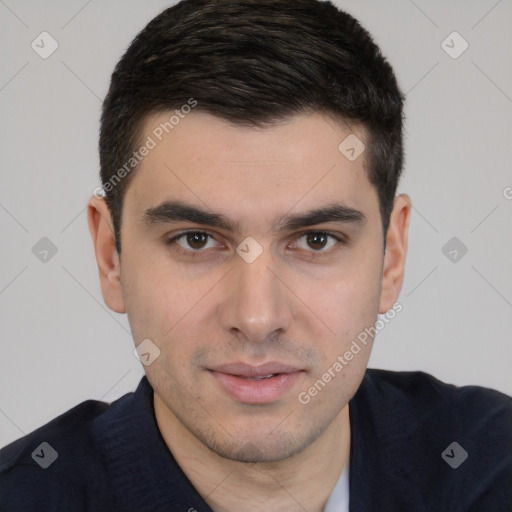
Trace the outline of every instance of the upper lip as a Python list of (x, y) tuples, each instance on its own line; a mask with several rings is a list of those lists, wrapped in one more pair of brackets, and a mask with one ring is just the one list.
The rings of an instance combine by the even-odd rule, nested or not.
[(285, 374), (298, 372), (303, 370), (301, 368), (291, 365), (275, 362), (269, 362), (261, 365), (255, 366), (244, 363), (235, 363), (225, 364), (209, 368), (209, 370), (221, 373), (244, 377), (261, 377), (273, 374)]

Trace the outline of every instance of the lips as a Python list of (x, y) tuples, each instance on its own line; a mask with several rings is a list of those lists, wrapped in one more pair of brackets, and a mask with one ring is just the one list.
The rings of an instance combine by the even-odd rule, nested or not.
[(288, 392), (303, 375), (304, 370), (295, 366), (274, 362), (270, 362), (259, 366), (254, 366), (243, 363), (238, 363), (219, 365), (208, 370), (225, 394), (235, 401), (247, 404), (268, 404), (276, 401)]
[(239, 376), (248, 380), (260, 380), (274, 377), (279, 374), (277, 374), (273, 373), (265, 376), (261, 376), (247, 377)]

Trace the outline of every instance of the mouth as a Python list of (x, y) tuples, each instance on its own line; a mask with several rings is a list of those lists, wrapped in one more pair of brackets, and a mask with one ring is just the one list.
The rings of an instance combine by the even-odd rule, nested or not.
[(258, 366), (254, 366), (240, 363), (221, 365), (208, 370), (223, 392), (232, 399), (241, 403), (259, 405), (272, 403), (277, 401), (290, 391), (306, 371), (298, 367), (274, 362)]
[(275, 374), (271, 374), (264, 376), (259, 376), (251, 377), (237, 376), (243, 378), (244, 378), (247, 380), (261, 380), (275, 377), (276, 376), (280, 374), (273, 373)]

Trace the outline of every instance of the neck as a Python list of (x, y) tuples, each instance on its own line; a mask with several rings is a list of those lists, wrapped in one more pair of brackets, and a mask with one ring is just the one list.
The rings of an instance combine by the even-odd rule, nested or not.
[(315, 441), (300, 453), (279, 462), (263, 463), (244, 463), (223, 458), (212, 451), (188, 431), (160, 400), (155, 393), (154, 404), (158, 426), (167, 445), (179, 465), (199, 493), (214, 512), (237, 512), (241, 510), (249, 512), (265, 511), (294, 512), (299, 511), (322, 512), (325, 505), (348, 460), (350, 449), (350, 426), (348, 405), (344, 407), (327, 428)]

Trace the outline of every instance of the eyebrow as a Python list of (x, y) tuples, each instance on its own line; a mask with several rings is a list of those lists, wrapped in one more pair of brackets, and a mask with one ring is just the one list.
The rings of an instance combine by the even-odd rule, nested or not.
[[(219, 228), (229, 231), (235, 231), (238, 224), (221, 214), (212, 212), (180, 201), (166, 201), (155, 207), (145, 210), (142, 219), (143, 223), (149, 227), (154, 225), (184, 221), (211, 227)], [(298, 214), (288, 214), (278, 219), (271, 228), (272, 232), (292, 230), (329, 222), (365, 224), (366, 216), (360, 211), (337, 203)]]
[(314, 209), (303, 213), (290, 215), (285, 216), (277, 221), (271, 231), (288, 230), (293, 230), (309, 226), (330, 222), (364, 224), (366, 221), (366, 217), (361, 211), (338, 204), (334, 204), (321, 208)]
[(231, 230), (234, 228), (233, 223), (226, 217), (220, 214), (215, 213), (178, 201), (167, 201), (155, 207), (145, 210), (142, 219), (147, 226), (164, 223), (169, 223), (181, 221), (187, 221), (203, 225)]

